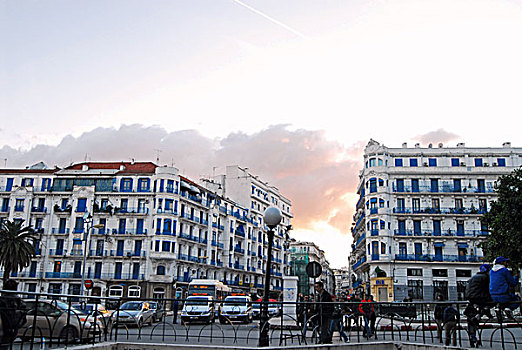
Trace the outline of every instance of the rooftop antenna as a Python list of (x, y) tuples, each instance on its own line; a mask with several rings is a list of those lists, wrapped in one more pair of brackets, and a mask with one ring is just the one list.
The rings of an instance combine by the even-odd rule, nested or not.
[(156, 162), (159, 166), (160, 158), (160, 153), (163, 151), (160, 149), (154, 149), (155, 152), (156, 150), (157, 155), (156, 160)]
[(4, 167), (7, 168), (7, 164), (8, 158), (4, 158)]

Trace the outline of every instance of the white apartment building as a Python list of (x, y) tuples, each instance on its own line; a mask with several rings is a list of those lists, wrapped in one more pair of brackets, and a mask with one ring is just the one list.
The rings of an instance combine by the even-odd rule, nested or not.
[(438, 293), (451, 300), (462, 300), (466, 282), (478, 269), (483, 262), (481, 249), (478, 244), (490, 233), (480, 220), (495, 198), (494, 183), (500, 175), (508, 174), (522, 165), (522, 148), (513, 148), (510, 143), (504, 143), (502, 147), (494, 148), (467, 147), (462, 142), (455, 147), (445, 147), (441, 144), (424, 148), (417, 144), (413, 147), (389, 148), (371, 139), (364, 151), (364, 169), (360, 171), (359, 196), (352, 231), (354, 241), (350, 257), (350, 266), (354, 274), (353, 288), (373, 294), (377, 301), (401, 301), (409, 295), (415, 300), (433, 300)]
[[(273, 266), (272, 289), (275, 293), (282, 292), (282, 276), (288, 269), (286, 253), (285, 225), (290, 225), (292, 203), (274, 190), (270, 191), (269, 201), (255, 210), (241, 204), (234, 198), (243, 199), (241, 191), (234, 183), (223, 183), (220, 190), (207, 181), (199, 184), (179, 174), (178, 169), (165, 166), (161, 167), (149, 162), (86, 162), (59, 169), (0, 169), (0, 219), (23, 220), (38, 232), (37, 255), (28, 268), (15, 275), (24, 291), (79, 294), (82, 274), (95, 282), (91, 295), (143, 297), (182, 297), (191, 279), (198, 278), (218, 279), (235, 288), (262, 294), (266, 261), (266, 228), (263, 224), (262, 213), (267, 206), (278, 206), (285, 215), (285, 222), (277, 228), (277, 244), (274, 250), (274, 257), (278, 257)], [(86, 252), (86, 265), (82, 265)], [(222, 195), (228, 191), (227, 198)]]

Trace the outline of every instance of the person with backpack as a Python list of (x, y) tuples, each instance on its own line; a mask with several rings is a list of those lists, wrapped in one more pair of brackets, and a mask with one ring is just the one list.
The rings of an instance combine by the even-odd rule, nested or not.
[(9, 348), (17, 337), (18, 331), (26, 322), (26, 309), (25, 305), (15, 292), (18, 285), (16, 281), (10, 279), (5, 282), (3, 288), (4, 291), (0, 297), (0, 318), (2, 326), (1, 329), (1, 334), (0, 349), (4, 350)]
[(444, 309), (443, 313), (443, 317), (445, 336), (445, 346), (449, 346), (452, 339), (453, 346), (457, 346), (457, 338), (456, 336), (457, 324), (460, 320), (460, 316), (457, 310), (453, 306), (452, 304), (448, 304), (448, 306)]

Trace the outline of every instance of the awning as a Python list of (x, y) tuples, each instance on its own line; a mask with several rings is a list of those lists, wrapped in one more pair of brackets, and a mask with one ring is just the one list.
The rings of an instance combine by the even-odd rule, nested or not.
[(457, 243), (458, 248), (468, 248), (468, 244), (466, 243)]
[(73, 244), (82, 244), (82, 239), (73, 239)]
[(444, 243), (440, 242), (435, 242), (434, 245), (436, 247), (444, 247), (445, 245)]

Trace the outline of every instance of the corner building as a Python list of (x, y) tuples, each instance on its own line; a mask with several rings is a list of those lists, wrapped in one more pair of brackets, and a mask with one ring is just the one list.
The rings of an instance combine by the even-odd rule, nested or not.
[[(280, 194), (276, 188), (260, 182), (269, 195), (254, 210), (236, 200), (243, 189), (236, 189), (234, 182), (218, 184), (212, 181), (197, 183), (182, 175), (173, 167), (161, 167), (149, 162), (84, 162), (61, 169), (47, 169), (41, 166), (24, 169), (0, 169), (0, 219), (25, 220), (24, 225), (31, 225), (39, 235), (35, 246), (37, 255), (26, 270), (13, 274), (24, 291), (79, 294), (82, 274), (95, 282), (90, 295), (167, 298), (183, 297), (191, 280), (195, 278), (218, 279), (234, 288), (257, 294), (263, 292), (267, 249), (266, 231), (262, 219), (263, 212), (270, 205), (278, 206), (284, 214), (284, 225), (291, 225), (291, 202)], [(287, 246), (283, 224), (277, 227), (277, 245), (274, 250), (271, 291), (275, 294), (282, 292), (282, 276), (288, 271)], [(85, 255), (86, 265), (82, 266)]]
[(432, 301), (438, 293), (451, 300), (463, 300), (466, 283), (484, 261), (482, 251), (478, 244), (489, 235), (488, 228), (481, 224), (480, 219), (496, 198), (494, 184), (498, 177), (509, 173), (522, 165), (522, 148), (514, 148), (507, 142), (497, 148), (471, 148), (460, 142), (455, 148), (445, 147), (441, 144), (424, 148), (417, 144), (413, 147), (389, 148), (371, 139), (364, 151), (364, 168), (360, 172), (360, 181), (358, 187), (359, 198), (352, 228), (353, 243), (349, 261), (352, 272), (352, 287), (354, 291), (372, 293), (377, 301), (401, 301), (409, 295), (415, 300)]

